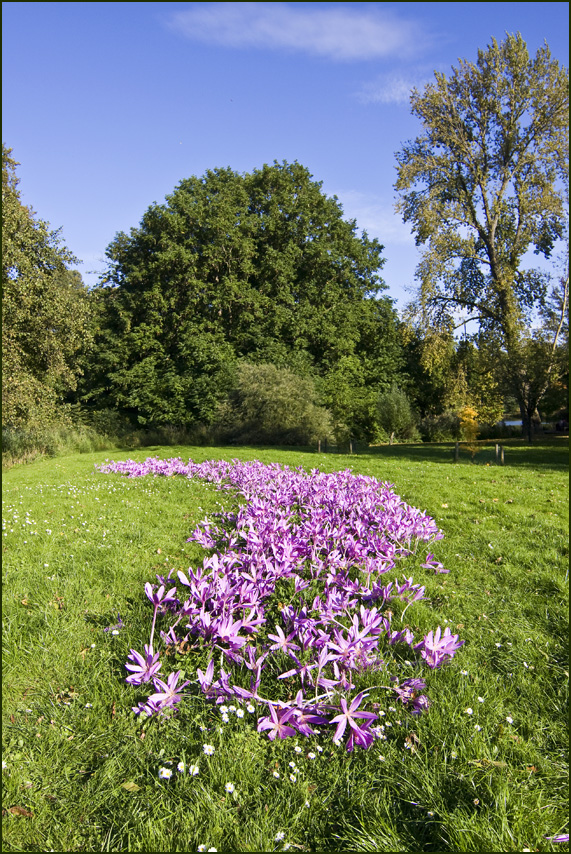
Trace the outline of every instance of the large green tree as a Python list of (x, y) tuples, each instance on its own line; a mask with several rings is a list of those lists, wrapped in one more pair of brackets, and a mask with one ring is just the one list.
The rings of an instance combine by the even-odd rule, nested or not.
[[(273, 364), (319, 380), (323, 400), (338, 421), (348, 421), (350, 433), (363, 436), (374, 431), (366, 401), (369, 389), (390, 384), (399, 365), (399, 345), (396, 334), (396, 316), (390, 300), (378, 297), (385, 286), (378, 274), (383, 263), (381, 243), (358, 234), (355, 220), (345, 220), (338, 199), (326, 196), (306, 168), (297, 163), (275, 163), (242, 175), (226, 167), (183, 180), (161, 205), (153, 204), (130, 234), (119, 233), (108, 248), (109, 272), (94, 298), (100, 308), (98, 342), (81, 393), (93, 405), (119, 407), (140, 423), (172, 423), (213, 422), (218, 406), (231, 388), (236, 359)], [(339, 377), (350, 366), (352, 400), (339, 398)]]
[(16, 173), (17, 162), (11, 157), (11, 150), (3, 144), (2, 159), (2, 425), (19, 428), (61, 420), (65, 416), (61, 403), (64, 395), (76, 386), (78, 370), (76, 356), (86, 343), (88, 314), (86, 294), (79, 272), (68, 268), (78, 261), (61, 242), (59, 232), (50, 230), (49, 224), (35, 217), (34, 212), (21, 202)]
[(417, 245), (426, 245), (417, 273), (420, 283), (420, 306), (426, 327), (447, 328), (462, 316), (477, 322), (482, 333), (506, 356), (501, 361), (527, 427), (539, 402), (521, 368), (525, 357), (526, 333), (534, 311), (546, 297), (546, 278), (540, 271), (524, 266), (528, 249), (549, 258), (556, 241), (564, 235), (566, 217), (565, 190), (568, 173), (568, 71), (553, 60), (546, 45), (532, 59), (519, 33), (479, 51), (476, 65), (463, 60), (448, 78), (438, 72), (422, 94), (413, 89), (410, 106), (425, 128), (423, 135), (404, 145), (397, 155), (398, 169), (396, 188), (401, 195), (398, 208), (415, 233)]

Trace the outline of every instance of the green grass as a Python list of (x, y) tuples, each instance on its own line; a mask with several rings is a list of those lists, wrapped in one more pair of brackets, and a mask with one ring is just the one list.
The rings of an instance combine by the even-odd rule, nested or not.
[[(414, 631), (448, 625), (467, 642), (448, 666), (427, 675), (432, 708), (418, 720), (388, 711), (389, 737), (368, 750), (347, 754), (328, 740), (287, 739), (275, 745), (256, 733), (251, 716), (222, 725), (219, 714), (197, 699), (187, 703), (177, 720), (143, 726), (130, 710), (140, 696), (125, 684), (123, 666), (129, 649), (147, 643), (152, 613), (142, 585), (167, 567), (186, 568), (202, 560), (202, 549), (185, 541), (198, 522), (232, 499), (204, 483), (176, 478), (122, 478), (93, 471), (111, 452), (43, 460), (6, 472), (3, 488), (3, 851), (192, 851), (202, 844), (223, 851), (282, 850), (285, 842), (306, 851), (475, 851), (568, 850), (543, 839), (567, 828), (568, 596), (568, 509), (567, 442), (532, 445), (506, 442), (506, 466), (496, 466), (494, 443), (484, 444), (474, 463), (452, 463), (452, 446), (389, 446), (351, 457), (273, 449), (151, 448), (114, 455), (116, 459), (181, 456), (185, 459), (261, 459), (329, 471), (347, 467), (395, 484), (396, 492), (434, 517), (446, 536), (431, 549), (451, 572), (439, 577), (419, 567), (424, 555), (404, 561), (401, 572), (427, 585), (428, 601), (411, 605), (406, 616)], [(181, 776), (175, 769), (180, 760), (200, 765), (198, 777)], [(172, 761), (172, 780), (158, 780), (158, 769)], [(126, 626), (115, 636), (103, 629), (116, 623), (119, 612)], [(216, 747), (213, 757), (203, 755), (204, 742)], [(227, 781), (236, 784), (234, 796), (224, 790)], [(300, 768), (293, 783), (291, 761)]]

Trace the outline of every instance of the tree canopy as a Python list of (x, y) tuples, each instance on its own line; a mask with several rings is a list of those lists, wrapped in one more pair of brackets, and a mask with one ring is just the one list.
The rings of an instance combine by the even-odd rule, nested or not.
[(85, 343), (87, 335), (87, 310), (86, 293), (79, 272), (68, 268), (78, 261), (62, 243), (58, 232), (50, 230), (48, 223), (36, 218), (33, 211), (21, 203), (16, 174), (17, 163), (11, 156), (12, 150), (2, 145), (2, 305), (3, 315), (2, 338), (2, 425), (12, 427), (31, 426), (61, 419), (63, 411), (59, 405), (64, 394), (75, 387), (78, 371), (76, 356)]
[(389, 386), (401, 362), (393, 301), (379, 296), (385, 286), (380, 277), (383, 247), (377, 240), (358, 235), (355, 220), (345, 220), (337, 197), (327, 197), (305, 167), (283, 162), (242, 174), (223, 167), (181, 181), (163, 205), (151, 204), (138, 227), (117, 235), (107, 250), (109, 272), (94, 296), (99, 311), (97, 343), (81, 393), (93, 405), (119, 407), (140, 423), (210, 423), (234, 381), (236, 359), (272, 364), (318, 380), (318, 388), (337, 425), (345, 425), (354, 436), (375, 432), (370, 420), (379, 387)]
[(417, 273), (420, 283), (420, 307), (427, 327), (451, 328), (460, 313), (479, 323), (479, 330), (506, 355), (505, 368), (525, 421), (538, 404), (521, 369), (521, 347), (532, 313), (545, 299), (547, 283), (545, 274), (524, 264), (528, 249), (547, 258), (566, 229), (566, 185), (568, 174), (568, 71), (551, 58), (547, 45), (540, 49), (532, 60), (519, 33), (479, 51), (476, 65), (462, 59), (449, 78), (438, 72), (422, 94), (413, 89), (411, 110), (423, 123), (424, 133), (397, 152), (398, 174), (396, 185), (401, 197), (397, 207), (406, 222), (411, 223), (418, 245), (426, 245)]

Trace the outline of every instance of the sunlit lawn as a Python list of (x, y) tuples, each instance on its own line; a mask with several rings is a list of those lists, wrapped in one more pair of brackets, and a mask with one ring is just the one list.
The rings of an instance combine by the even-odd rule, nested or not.
[[(220, 713), (197, 697), (184, 705), (177, 720), (144, 725), (131, 711), (137, 691), (124, 684), (127, 651), (147, 643), (152, 610), (143, 592), (144, 583), (171, 566), (183, 569), (202, 563), (203, 550), (185, 541), (200, 520), (234, 499), (201, 482), (176, 478), (125, 478), (97, 473), (93, 467), (111, 454), (99, 453), (42, 461), (5, 472), (3, 485), (3, 850), (35, 851), (134, 851), (255, 850), (470, 851), (568, 850), (544, 837), (567, 831), (568, 565), (568, 500), (567, 443), (528, 447), (506, 442), (506, 466), (496, 466), (494, 443), (484, 447), (475, 462), (452, 463), (452, 446), (395, 446), (349, 457), (272, 449), (154, 448), (114, 455), (115, 459), (180, 456), (184, 459), (255, 459), (329, 471), (348, 467), (392, 483), (405, 500), (433, 515), (446, 536), (431, 549), (451, 573), (445, 577), (420, 568), (424, 555), (405, 560), (398, 572), (426, 585), (428, 600), (410, 606), (406, 616), (412, 628), (447, 624), (467, 642), (448, 666), (427, 675), (430, 711), (416, 720), (401, 711), (387, 713), (387, 739), (350, 754), (332, 744), (331, 735), (271, 742), (256, 730), (253, 714), (222, 723)], [(180, 761), (199, 767), (196, 775), (177, 771)], [(173, 770), (171, 780), (158, 778), (163, 767)], [(187, 662), (187, 679), (194, 676), (193, 662)], [(215, 747), (213, 756), (205, 755), (203, 744)], [(112, 634), (120, 613), (124, 626)]]

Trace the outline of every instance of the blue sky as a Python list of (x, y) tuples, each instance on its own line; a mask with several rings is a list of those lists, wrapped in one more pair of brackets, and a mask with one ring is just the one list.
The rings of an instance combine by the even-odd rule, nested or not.
[(460, 57), (475, 62), (478, 49), (519, 30), (533, 56), (546, 40), (554, 58), (568, 67), (569, 6), (566, 2), (233, 3), (9, 2), (3, 4), (3, 139), (19, 163), (21, 198), (61, 232), (68, 247), (85, 262), (79, 268), (90, 285), (104, 267), (104, 250), (118, 231), (130, 231), (153, 201), (161, 203), (181, 179), (226, 165), (242, 173), (276, 160), (299, 161), (321, 182), (327, 195), (337, 194), (346, 214), (385, 245), (383, 277), (399, 309), (410, 299), (419, 254), (408, 229), (394, 212), (395, 150), (421, 132), (421, 125), (409, 113), (408, 92), (430, 81), (435, 70), (447, 73)]

